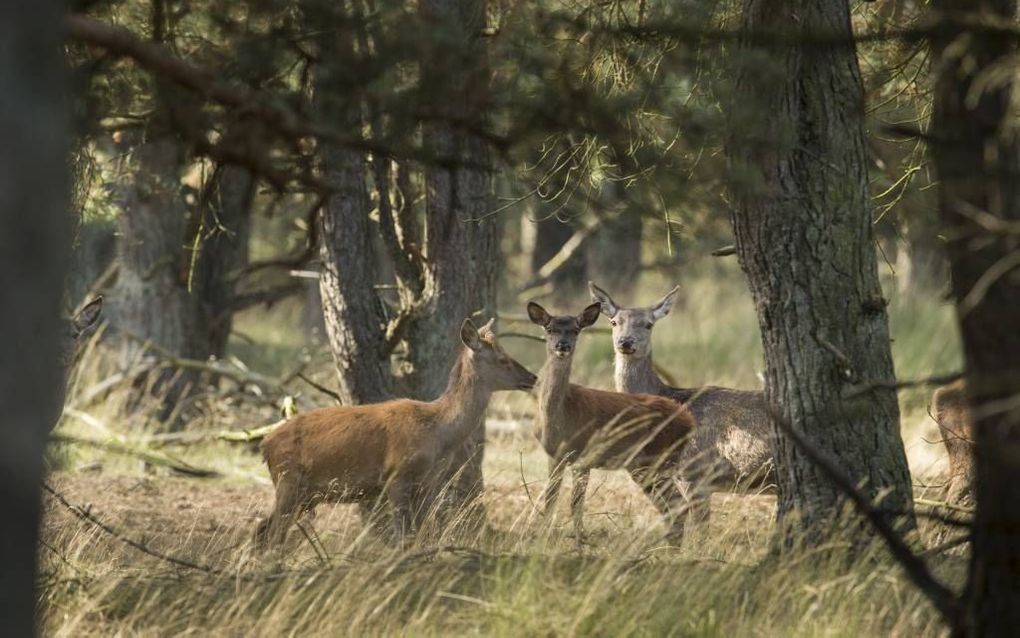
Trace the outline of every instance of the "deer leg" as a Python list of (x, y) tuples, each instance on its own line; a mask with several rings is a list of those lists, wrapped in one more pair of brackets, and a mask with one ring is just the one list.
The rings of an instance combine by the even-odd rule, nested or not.
[(412, 483), (406, 479), (394, 478), (386, 490), (387, 497), (392, 511), (393, 521), (393, 531), (396, 538), (403, 544), (414, 531), (414, 520), (412, 506)]
[(282, 473), (276, 486), (274, 508), (269, 517), (260, 523), (256, 531), (255, 538), (256, 545), (260, 550), (268, 545), (277, 546), (282, 545), (301, 508), (302, 484), (301, 477), (296, 473)]
[(549, 457), (548, 461), (549, 475), (548, 481), (543, 491), (541, 498), (541, 504), (543, 515), (550, 516), (553, 514), (560, 489), (562, 483), (563, 473), (567, 464), (565, 459), (554, 457)]
[(706, 477), (691, 477), (690, 480), (682, 481), (679, 490), (686, 505), (688, 522), (693, 529), (702, 529), (708, 524), (711, 509), (710, 505), (712, 492)]
[(579, 470), (575, 469), (571, 498), (571, 512), (576, 537), (580, 542), (585, 536), (583, 518), (585, 498), (590, 474), (590, 470), (586, 468)]
[(663, 516), (668, 528), (666, 539), (669, 544), (680, 546), (684, 533), (684, 517), (680, 515), (685, 499), (683, 493), (677, 487), (669, 473), (652, 472), (642, 468), (629, 471), (631, 476)]
[(382, 496), (376, 496), (369, 499), (359, 500), (358, 505), (359, 511), (364, 527), (388, 541), (392, 538), (392, 529), (387, 519), (386, 502)]

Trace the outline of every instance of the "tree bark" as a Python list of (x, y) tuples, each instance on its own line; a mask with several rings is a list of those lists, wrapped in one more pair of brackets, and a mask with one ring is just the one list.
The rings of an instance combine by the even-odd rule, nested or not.
[(211, 218), (203, 221), (203, 238), (199, 246), (200, 253), (196, 261), (192, 289), (197, 293), (209, 342), (209, 354), (218, 357), (224, 356), (233, 323), (237, 276), (248, 262), (252, 206), (256, 181), (246, 168), (228, 165), (219, 167), (213, 178), (206, 216)]
[[(386, 318), (375, 290), (377, 257), (372, 235), (375, 230), (369, 215), (372, 208), (367, 189), (367, 159), (362, 152), (342, 148), (332, 141), (321, 141), (319, 156), (325, 181), (332, 189), (320, 214), (320, 256), (322, 263), (319, 283), (326, 333), (337, 369), (340, 396), (344, 404), (374, 403), (392, 398), (393, 382), (384, 330)], [(319, 41), (321, 63), (315, 68), (315, 107), (320, 116), (344, 122), (354, 130), (363, 126), (361, 98), (345, 88), (350, 82), (345, 66), (354, 58), (349, 32), (324, 29), (322, 25), (338, 19), (340, 14), (310, 4), (307, 17), (321, 35)]]
[[(485, 22), (486, 8), (484, 0), (424, 0), (418, 5), (423, 19), (434, 35), (431, 62), (422, 72), (422, 81), (435, 101), (429, 106), (439, 117), (439, 122), (425, 126), (425, 143), (438, 161), (426, 168), (426, 277), (433, 287), (430, 317), (414, 322), (408, 334), (411, 391), (418, 398), (433, 399), (446, 387), (447, 373), (459, 348), (458, 329), (464, 318), (472, 315), (483, 322), (496, 315), (496, 288), (499, 259), (497, 219), (489, 213), (494, 209), (489, 149), (484, 140), (451, 123), (461, 121), (482, 124), (489, 78), (486, 48), (481, 38)], [(485, 437), (483, 416), (471, 439), (453, 460), (452, 467), (462, 469), (454, 491), (455, 500), (472, 503), (482, 490), (481, 466)]]
[[(112, 319), (118, 329), (138, 338), (149, 340), (179, 356), (197, 359), (205, 358), (210, 353), (210, 343), (203, 324), (197, 296), (188, 291), (188, 281), (191, 262), (185, 248), (189, 215), (181, 193), (180, 176), (184, 160), (183, 145), (171, 135), (154, 135), (126, 150), (121, 171), (124, 182), (119, 190), (119, 230), (118, 255), (120, 270), (110, 306)], [(181, 399), (189, 392), (197, 377), (192, 373), (164, 370), (155, 379), (145, 374), (136, 380), (136, 387), (146, 388), (161, 399), (160, 420), (169, 421)], [(130, 339), (123, 343), (127, 356), (133, 356), (140, 345)]]
[[(940, 181), (939, 204), (951, 262), (952, 278), (965, 355), (965, 375), (974, 435), (976, 507), (968, 583), (964, 594), (966, 634), (976, 636), (1005, 636), (1015, 634), (1020, 618), (1020, 505), (1013, 490), (1020, 478), (1020, 280), (1017, 269), (1020, 264), (1020, 182), (1020, 145), (1014, 125), (1016, 117), (1011, 74), (1006, 80), (975, 86), (1015, 57), (1017, 50), (1015, 36), (975, 33), (950, 22), (932, 43), (938, 70), (930, 145)], [(938, 0), (932, 7), (950, 21), (969, 17), (973, 24), (1016, 24), (1016, 2), (999, 0), (978, 4), (956, 0)]]
[(64, 94), (62, 23), (64, 4), (44, 1), (29, 4), (5, 3), (0, 7), (0, 95), (0, 136), (5, 141), (0, 148), (0, 303), (0, 331), (5, 341), (0, 351), (0, 400), (5, 405), (0, 431), (0, 500), (5, 506), (0, 522), (0, 622), (6, 636), (35, 636), (36, 574), (40, 511), (40, 483), (43, 476), (43, 452), (52, 423), (57, 417), (61, 383), (61, 298), (69, 250), (70, 228), (67, 168), (68, 141)]
[[(900, 516), (903, 530), (914, 528), (910, 475), (899, 431), (899, 410), (894, 390), (882, 390), (850, 401), (842, 395), (851, 383), (894, 379), (887, 317), (879, 283), (868, 197), (861, 80), (854, 46), (813, 47), (789, 45), (766, 50), (744, 46), (737, 87), (748, 105), (734, 112), (731, 151), (732, 188), (736, 203), (732, 216), (739, 259), (755, 302), (765, 349), (766, 398), (770, 409), (842, 466), (881, 510)], [(847, 526), (839, 515), (846, 501), (839, 491), (781, 431), (774, 429), (778, 487), (778, 547), (815, 546), (839, 536), (857, 547), (874, 538), (863, 522)], [(852, 36), (847, 0), (744, 0), (743, 33), (783, 32), (793, 42), (804, 34), (829, 34), (849, 40)]]

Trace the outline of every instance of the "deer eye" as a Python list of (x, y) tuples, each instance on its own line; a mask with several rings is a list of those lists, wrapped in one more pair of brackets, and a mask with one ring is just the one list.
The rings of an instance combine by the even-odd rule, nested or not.
[(611, 326), (616, 327), (617, 325), (617, 324), (616, 320), (610, 320), (609, 322)]
[(649, 322), (645, 324), (645, 328), (650, 330), (653, 326), (653, 323)]

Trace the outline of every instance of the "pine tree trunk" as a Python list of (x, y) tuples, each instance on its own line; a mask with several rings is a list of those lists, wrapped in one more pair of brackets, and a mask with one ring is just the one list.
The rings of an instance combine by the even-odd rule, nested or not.
[[(372, 235), (376, 231), (369, 216), (372, 207), (367, 188), (367, 159), (362, 152), (342, 148), (329, 141), (321, 141), (320, 146), (320, 162), (325, 181), (332, 189), (320, 214), (320, 258), (322, 263), (319, 281), (326, 335), (333, 354), (338, 376), (338, 392), (344, 404), (374, 403), (392, 398), (393, 383), (384, 331), (386, 320), (375, 289), (377, 281), (377, 257)], [(363, 126), (362, 105), (344, 90), (348, 70), (343, 67), (353, 59), (349, 33), (324, 29), (321, 22), (337, 19), (337, 15), (328, 11), (321, 14), (311, 9), (307, 17), (320, 33), (319, 48), (323, 63), (316, 66), (315, 89), (316, 107), (321, 116), (341, 121), (356, 130)]]
[[(969, 575), (965, 596), (966, 632), (973, 636), (1010, 636), (1020, 624), (1020, 504), (1014, 490), (1020, 479), (1020, 301), (1020, 235), (995, 230), (1020, 225), (1020, 144), (1013, 123), (1016, 117), (1011, 75), (1006, 82), (995, 82), (975, 92), (974, 83), (1010, 61), (1018, 53), (1014, 35), (973, 34), (951, 26), (933, 44), (938, 71), (930, 142), (940, 182), (940, 208), (949, 251), (953, 283), (964, 348), (966, 384), (974, 426), (976, 481), (976, 504)], [(981, 4), (984, 19), (971, 24), (1015, 24), (1016, 2), (998, 0)], [(939, 0), (932, 7), (949, 17), (977, 17), (974, 3), (957, 0)]]
[[(408, 337), (412, 395), (426, 399), (436, 398), (446, 386), (448, 372), (459, 348), (458, 329), (465, 316), (485, 321), (495, 316), (499, 256), (497, 220), (490, 214), (493, 209), (491, 162), (485, 141), (446, 122), (426, 126), (425, 145), (441, 161), (426, 168), (426, 267), (435, 289), (432, 315), (411, 325)], [(444, 119), (476, 121), (482, 116), (472, 110), (474, 104), (484, 104), (489, 79), (485, 44), (481, 39), (485, 21), (485, 0), (425, 0), (419, 4), (423, 20), (437, 33), (436, 42), (440, 42), (429, 68), (423, 70), (423, 83), (439, 101), (432, 106)], [(482, 491), (481, 465), (484, 448), (484, 416), (473, 436), (451, 465), (462, 468), (453, 496), (462, 503), (473, 501)], [(450, 41), (463, 48), (454, 55), (448, 48)]]
[(62, 2), (33, 2), (0, 4), (0, 42), (4, 43), (0, 64), (0, 189), (0, 333), (5, 341), (0, 350), (0, 400), (5, 408), (0, 433), (0, 500), (5, 508), (0, 520), (0, 625), (7, 636), (34, 636), (37, 601), (36, 573), (40, 514), (40, 483), (43, 477), (43, 454), (50, 429), (58, 414), (62, 374), (58, 361), (62, 353), (61, 298), (69, 249), (70, 226), (67, 170), (68, 142), (64, 92)]
[[(181, 193), (180, 176), (183, 164), (183, 147), (176, 138), (166, 135), (141, 141), (126, 154), (123, 170), (125, 182), (120, 189), (120, 203), (118, 255), (120, 270), (110, 306), (112, 318), (117, 328), (133, 337), (150, 341), (178, 356), (196, 359), (205, 358), (210, 352), (210, 342), (203, 321), (198, 296), (188, 291), (188, 279), (191, 266), (190, 253), (185, 251), (189, 214)], [(146, 374), (136, 379), (136, 385), (161, 397), (160, 420), (169, 421), (179, 403), (191, 390), (198, 376), (190, 372), (164, 369), (154, 378)], [(140, 345), (130, 339), (125, 342), (126, 353), (132, 357)]]
[[(737, 91), (747, 100), (735, 114), (731, 155), (734, 200), (733, 221), (738, 255), (755, 301), (764, 344), (767, 405), (832, 459), (873, 499), (882, 495), (878, 508), (902, 515), (903, 528), (914, 528), (910, 475), (899, 431), (899, 412), (895, 391), (883, 390), (852, 400), (843, 397), (854, 383), (894, 379), (887, 317), (878, 278), (867, 188), (867, 155), (862, 126), (862, 87), (854, 46), (781, 46), (766, 50), (746, 47), (741, 56), (749, 65), (740, 69)], [(775, 446), (778, 487), (779, 547), (819, 544), (838, 536), (860, 546), (874, 537), (864, 524), (848, 526), (838, 516), (846, 499), (778, 428)], [(744, 0), (743, 28), (748, 37), (757, 32), (782, 33), (793, 40), (806, 33), (852, 38), (847, 0)], [(752, 131), (738, 127), (749, 121), (757, 124)]]
[[(237, 275), (248, 262), (254, 180), (248, 170), (237, 166), (223, 166), (218, 169), (214, 177), (208, 211), (203, 230), (207, 236), (199, 246), (200, 253), (196, 262), (192, 288), (198, 295), (205, 328), (208, 334), (209, 354), (216, 357), (224, 356), (233, 321)], [(213, 225), (214, 231), (209, 235), (209, 227)]]

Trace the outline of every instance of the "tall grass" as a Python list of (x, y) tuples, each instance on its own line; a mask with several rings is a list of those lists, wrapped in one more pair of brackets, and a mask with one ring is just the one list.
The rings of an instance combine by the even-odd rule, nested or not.
[[(162, 446), (159, 451), (195, 465), (219, 470), (225, 478), (205, 481), (175, 477), (126, 455), (76, 446), (54, 447), (52, 484), (73, 503), (83, 505), (118, 533), (159, 551), (216, 569), (216, 573), (180, 568), (139, 552), (47, 499), (38, 612), (46, 635), (527, 635), (828, 636), (945, 634), (934, 611), (879, 549), (848, 566), (837, 552), (768, 558), (774, 500), (766, 496), (716, 496), (709, 525), (690, 531), (681, 549), (662, 545), (664, 528), (655, 510), (623, 473), (593, 472), (586, 511), (587, 539), (574, 539), (565, 501), (549, 521), (537, 514), (536, 502), (546, 479), (546, 458), (529, 433), (533, 400), (522, 393), (500, 394), (492, 409), (505, 427), (491, 428), (485, 461), (487, 528), (479, 531), (432, 531), (405, 548), (393, 547), (366, 532), (352, 506), (323, 507), (306, 525), (319, 549), (293, 529), (285, 550), (268, 557), (255, 557), (248, 542), (256, 521), (271, 505), (272, 493), (262, 461), (251, 447), (226, 442)], [(655, 358), (679, 383), (760, 387), (761, 351), (755, 311), (734, 263), (715, 264), (682, 280), (683, 302), (654, 329)], [(899, 378), (918, 378), (959, 369), (959, 351), (951, 310), (928, 293), (901, 294), (887, 288), (894, 357)], [(87, 355), (68, 402), (92, 419), (64, 418), (62, 433), (137, 442), (153, 434), (153, 426), (123, 415), (130, 387), (118, 385), (98, 398), (88, 398), (92, 387), (117, 373), (111, 359)], [(237, 323), (250, 340), (236, 340), (231, 351), (261, 371), (279, 372), (304, 355), (311, 362), (309, 371), (328, 384), (332, 367), (327, 353), (294, 332), (299, 310), (283, 308), (271, 320), (251, 314)], [(260, 425), (276, 419), (275, 407), (212, 388), (196, 404), (191, 429)], [(904, 435), (915, 471), (937, 471), (942, 447), (923, 443), (932, 426), (924, 411), (931, 389), (901, 392)], [(604, 331), (583, 335), (574, 373), (579, 383), (611, 387), (612, 345)], [(675, 284), (649, 275), (634, 294), (610, 290), (620, 303), (646, 306)], [(542, 345), (530, 340), (507, 340), (504, 345), (534, 370), (542, 363)], [(935, 564), (943, 578), (958, 583), (964, 569), (959, 557), (948, 557)]]

